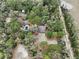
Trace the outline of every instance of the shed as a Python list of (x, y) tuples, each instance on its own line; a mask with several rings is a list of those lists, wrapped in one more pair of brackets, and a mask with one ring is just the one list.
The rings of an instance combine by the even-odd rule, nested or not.
[(42, 26), (38, 26), (38, 30), (40, 33), (44, 33), (46, 29), (46, 26), (40, 25)]

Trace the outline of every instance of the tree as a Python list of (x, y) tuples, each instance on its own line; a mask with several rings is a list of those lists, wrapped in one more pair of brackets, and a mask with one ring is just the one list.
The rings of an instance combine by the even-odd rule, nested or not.
[[(32, 15), (28, 15), (31, 17), (27, 19), (29, 19), (29, 21), (33, 24), (37, 24), (38, 26), (41, 22), (41, 17)], [(33, 18), (33, 16), (34, 16), (34, 17)]]
[(18, 0), (6, 0), (6, 5), (10, 7), (11, 9), (15, 9), (17, 5), (16, 1)]
[(30, 12), (31, 8), (32, 10), (33, 4), (32, 0), (6, 0), (6, 4), (10, 9), (15, 10), (22, 11), (20, 10), (25, 10), (25, 12)]
[(11, 38), (7, 40), (5, 46), (6, 44), (7, 48), (13, 48), (14, 42), (15, 41)]
[(59, 5), (59, 1), (57, 0), (43, 0), (43, 4), (44, 6), (47, 5), (48, 6), (49, 16), (49, 20), (51, 20), (52, 13), (57, 9)]
[(0, 51), (0, 59), (3, 59), (4, 57), (4, 53)]
[(4, 25), (4, 21), (0, 21), (0, 27), (4, 28), (5, 26)]
[(65, 33), (63, 32), (65, 31), (59, 31), (61, 32), (57, 32), (57, 34), (58, 38), (62, 38)]
[(0, 0), (0, 11), (3, 11), (1, 12), (5, 11), (6, 7), (6, 6), (5, 2)]
[(46, 34), (47, 38), (52, 38), (52, 31), (47, 31)]
[(44, 51), (45, 50), (48, 48), (48, 43), (46, 41), (42, 41), (40, 44), (40, 45)]
[(54, 31), (60, 32), (58, 31), (63, 31), (64, 28), (63, 25), (62, 21), (58, 19), (58, 21), (57, 19), (54, 25), (56, 25), (54, 27)]
[(63, 27), (64, 29), (62, 21), (58, 19), (52, 18), (54, 19), (50, 20), (47, 22), (48, 30), (57, 32), (62, 31), (63, 31)]
[(25, 33), (22, 31), (21, 30), (18, 34), (18, 37), (21, 39), (25, 39)]
[(61, 51), (61, 46), (59, 45), (54, 45), (52, 44), (48, 46), (48, 52), (52, 52), (51, 53), (55, 52), (60, 53)]
[(10, 29), (11, 27), (12, 32), (16, 32), (20, 30), (21, 25), (20, 24), (17, 20), (13, 20), (10, 24)]
[(44, 59), (49, 59), (51, 58), (47, 55), (44, 55)]

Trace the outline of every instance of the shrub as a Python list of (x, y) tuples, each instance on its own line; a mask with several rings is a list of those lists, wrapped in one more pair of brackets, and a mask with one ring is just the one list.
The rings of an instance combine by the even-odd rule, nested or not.
[(41, 22), (41, 18), (38, 16), (36, 16), (31, 19), (28, 20), (33, 24), (37, 24), (38, 26)]
[(56, 45), (52, 44), (50, 45), (48, 45), (48, 49), (43, 51), (43, 55), (47, 55), (47, 59), (49, 57), (51, 59), (54, 55), (52, 54), (57, 54), (61, 53), (61, 49), (62, 50), (60, 45)]
[(62, 38), (64, 35), (65, 34), (64, 31), (59, 31), (61, 32), (57, 32), (58, 38)]
[(17, 5), (17, 0), (6, 0), (6, 5), (10, 7), (12, 9), (16, 9)]
[(54, 18), (53, 19), (48, 21), (47, 24), (48, 28), (47, 26), (48, 30), (57, 32), (62, 31), (63, 31), (63, 27), (64, 28), (62, 24), (62, 21), (58, 19)]
[(18, 34), (18, 36), (20, 39), (24, 39), (25, 37), (25, 33), (22, 31), (21, 30)]
[(57, 32), (52, 32), (52, 36), (53, 38), (57, 38)]
[(52, 38), (52, 31), (48, 31), (47, 30), (46, 35), (48, 38)]
[(13, 22), (12, 20), (10, 24), (9, 24), (12, 31), (12, 32), (16, 32), (20, 30), (20, 26), (21, 27), (19, 22), (17, 20), (13, 20)]
[(14, 42), (14, 40), (10, 38), (10, 40), (9, 38), (6, 42), (6, 46), (9, 48), (13, 48)]
[(43, 59), (49, 59), (51, 58), (47, 55), (45, 55), (44, 54)]
[(60, 50), (62, 50), (60, 45), (55, 45), (51, 44), (50, 46), (49, 44), (48, 51), (52, 52), (56, 52), (55, 51), (59, 53), (62, 51)]
[(0, 51), (0, 59), (3, 59), (4, 58), (4, 54)]
[(40, 45), (42, 49), (42, 50), (46, 50), (48, 48), (48, 44), (47, 41), (42, 41), (40, 44)]
[(40, 44), (41, 46), (49, 44), (45, 41), (42, 41)]
[(42, 10), (40, 9), (43, 9), (39, 6), (34, 6), (31, 11), (27, 17), (28, 20), (33, 24), (37, 24), (37, 25), (41, 24), (42, 20)]
[(33, 2), (30, 0), (25, 0), (27, 1), (23, 0), (25, 1), (21, 0), (6, 0), (6, 4), (10, 9), (15, 10), (22, 11), (20, 10), (25, 10), (25, 12), (29, 12), (32, 8), (33, 6)]
[(57, 32), (47, 31), (46, 34), (47, 37), (50, 38), (62, 38), (63, 37), (65, 33), (62, 31)]

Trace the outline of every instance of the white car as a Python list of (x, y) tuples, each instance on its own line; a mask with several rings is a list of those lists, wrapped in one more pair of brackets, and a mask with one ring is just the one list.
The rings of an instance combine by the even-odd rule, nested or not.
[(24, 27), (23, 25), (23, 28), (20, 29), (24, 31), (29, 31), (30, 27), (29, 29), (29, 25), (25, 25)]
[(65, 1), (64, 0), (60, 0), (60, 4), (61, 2), (60, 6), (65, 9), (69, 11), (73, 8), (73, 6)]

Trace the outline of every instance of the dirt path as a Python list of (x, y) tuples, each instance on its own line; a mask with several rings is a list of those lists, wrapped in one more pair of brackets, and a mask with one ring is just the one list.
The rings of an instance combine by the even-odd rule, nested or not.
[(66, 50), (67, 52), (68, 50), (68, 56), (70, 57), (65, 57), (65, 59), (75, 59), (74, 56), (73, 49), (72, 51), (71, 43), (68, 37), (69, 37), (68, 34), (68, 32), (67, 32), (65, 24), (64, 19), (62, 15), (61, 8), (59, 6), (59, 9), (61, 17), (61, 21), (63, 22), (64, 28), (64, 32), (66, 33), (64, 37), (61, 39), (65, 42), (66, 46), (65, 44)]
[(28, 51), (25, 49), (24, 45), (20, 44), (18, 44), (13, 53), (13, 58), (11, 59), (29, 59), (28, 55)]
[(79, 0), (64, 0), (73, 5), (73, 8), (70, 12), (70, 13), (73, 17), (75, 19), (74, 22), (79, 33)]
[(49, 43), (47, 44), (57, 44), (57, 40), (55, 39), (48, 40), (45, 34), (46, 33), (39, 33), (38, 37), (39, 41), (39, 42), (46, 41)]

